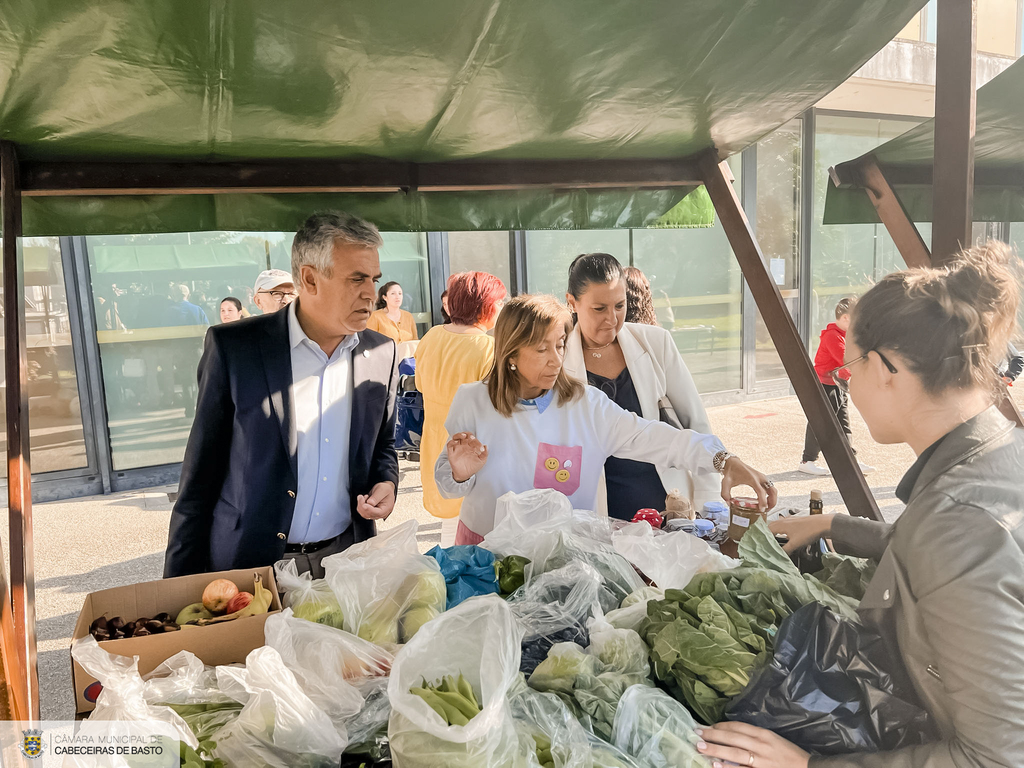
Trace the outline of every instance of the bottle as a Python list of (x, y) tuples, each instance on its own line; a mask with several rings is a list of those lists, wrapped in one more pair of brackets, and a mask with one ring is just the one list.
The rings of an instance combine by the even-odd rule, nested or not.
[(809, 511), (811, 515), (822, 514), (823, 512), (823, 507), (822, 492), (819, 490), (811, 490), (810, 494)]

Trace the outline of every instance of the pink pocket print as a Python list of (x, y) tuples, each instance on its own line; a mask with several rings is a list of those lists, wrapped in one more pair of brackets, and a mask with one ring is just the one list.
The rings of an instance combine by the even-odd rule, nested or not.
[(567, 447), (541, 443), (537, 455), (534, 485), (535, 489), (554, 489), (570, 497), (579, 489), (582, 464), (582, 446)]

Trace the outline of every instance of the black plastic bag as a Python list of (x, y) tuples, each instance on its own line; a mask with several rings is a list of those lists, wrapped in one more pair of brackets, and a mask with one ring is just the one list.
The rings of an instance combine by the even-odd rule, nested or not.
[(881, 636), (856, 622), (838, 618), (827, 607), (814, 602), (793, 613), (780, 625), (773, 658), (753, 674), (747, 688), (731, 703), (725, 718), (769, 729), (809, 752), (825, 755), (886, 751), (927, 743), (936, 739), (929, 716), (916, 702), (912, 689), (901, 671), (901, 661), (891, 657)]

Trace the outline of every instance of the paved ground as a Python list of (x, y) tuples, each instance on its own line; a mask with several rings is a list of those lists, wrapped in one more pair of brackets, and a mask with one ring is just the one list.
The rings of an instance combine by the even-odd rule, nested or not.
[[(160, 578), (170, 507), (167, 493), (174, 488), (160, 488), (114, 495), (35, 505), (37, 618), (43, 719), (63, 719), (73, 716), (69, 657), (70, 637), (85, 594), (96, 590)], [(833, 480), (796, 473), (802, 447), (805, 421), (795, 397), (712, 408), (709, 414), (715, 431), (733, 451), (769, 475), (778, 485), (782, 504), (806, 510), (810, 491), (816, 487), (824, 492), (827, 512), (843, 508)], [(872, 442), (861, 419), (854, 413), (854, 440), (862, 460), (878, 468), (868, 479), (886, 518), (893, 519), (903, 507), (893, 494), (897, 482), (915, 458), (907, 446), (880, 446)], [(398, 505), (388, 524), (395, 525), (412, 518), (420, 520), (420, 544), (425, 550), (440, 541), (440, 524), (422, 510), (418, 465), (404, 463)], [(0, 536), (7, 542), (6, 515), (0, 522)]]

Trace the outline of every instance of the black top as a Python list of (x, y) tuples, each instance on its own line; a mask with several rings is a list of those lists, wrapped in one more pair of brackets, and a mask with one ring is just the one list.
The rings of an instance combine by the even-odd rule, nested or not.
[(905, 504), (907, 504), (914, 487), (927, 462), (935, 452), (946, 436), (944, 436), (936, 441), (925, 450), (920, 455), (915, 462), (902, 478), (895, 491), (895, 495)]
[[(609, 456), (605, 466), (608, 512), (611, 517), (631, 520), (639, 509), (649, 508), (664, 512), (666, 504), (666, 491), (656, 469), (652, 464)], [(642, 416), (639, 398), (627, 366), (615, 379), (610, 379), (588, 371), (588, 383), (604, 392), (614, 402), (625, 410)]]

